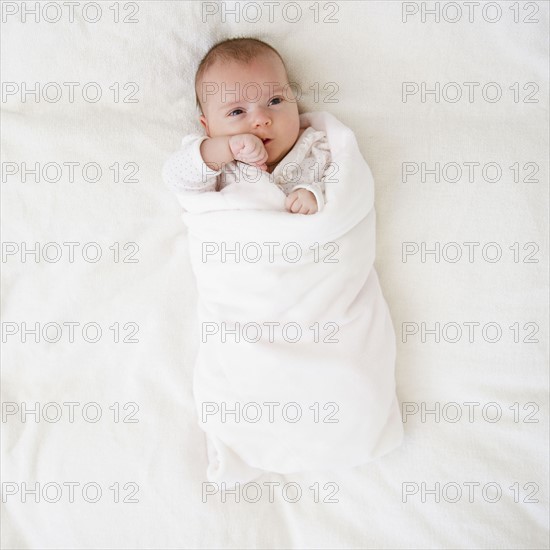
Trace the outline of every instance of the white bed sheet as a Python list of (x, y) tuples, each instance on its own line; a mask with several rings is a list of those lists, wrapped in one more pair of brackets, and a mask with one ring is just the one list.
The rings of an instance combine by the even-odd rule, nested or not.
[[(300, 2), (301, 15), (286, 1), (275, 7), (273, 23), (264, 1), (222, 21), (222, 2), (144, 1), (118, 4), (119, 16), (137, 19), (137, 23), (113, 23), (115, 2), (101, 2), (102, 17), (94, 24), (95, 7), (76, 6), (72, 23), (66, 6), (58, 23), (21, 21), (22, 3), (4, 2), (1, 44), (2, 82), (19, 85), (19, 92), (2, 98), (2, 238), (5, 255), (2, 265), (2, 403), (2, 548), (548, 548), (548, 2), (519, 2), (517, 24), (511, 2), (481, 2), (469, 23), (465, 12), (457, 23), (421, 21), (420, 12), (402, 22), (402, 9), (435, 8), (435, 2), (320, 2), (315, 23), (315, 2)], [(258, 503), (218, 494), (201, 501), (207, 459), (202, 432), (197, 426), (191, 390), (193, 361), (197, 350), (196, 295), (179, 204), (160, 182), (161, 165), (186, 132), (199, 130), (194, 105), (193, 76), (199, 59), (214, 41), (237, 35), (263, 38), (279, 50), (303, 92), (301, 111), (328, 110), (353, 129), (376, 181), (377, 269), (398, 337), (397, 378), (399, 400), (414, 414), (406, 414), (404, 445), (378, 461), (346, 472), (314, 472), (301, 476), (266, 476), (258, 482), (280, 482), (270, 503), (267, 484)], [(402, 162), (422, 164), (479, 162), (499, 164), (503, 173), (499, 182), (485, 181), (478, 167), (474, 181), (421, 181), (417, 174), (402, 182)], [(402, 102), (402, 82), (439, 84), (476, 82), (474, 101), (421, 100), (418, 93)], [(439, 244), (478, 242), (474, 262), (402, 256), (402, 242)], [(414, 335), (402, 340), (403, 323), (457, 324), (465, 331), (457, 343)], [(65, 168), (59, 181), (20, 179), (22, 163), (79, 162), (73, 182)], [(21, 328), (78, 322), (73, 343), (65, 325), (59, 342), (21, 340)], [(59, 102), (21, 100), (20, 87), (57, 82), (63, 91)], [(21, 247), (58, 243), (63, 254), (58, 262), (21, 260)], [(57, 402), (63, 412), (58, 422), (21, 420), (20, 410)], [(98, 343), (84, 342), (80, 326), (97, 322), (103, 333)], [(484, 244), (493, 242), (502, 248), (502, 260), (491, 264), (480, 255)], [(491, 104), (480, 93), (489, 81), (501, 84), (504, 96)], [(138, 164), (137, 182), (115, 182), (111, 166), (118, 161), (125, 176)], [(97, 503), (85, 502), (81, 489), (86, 482), (100, 485), (103, 494)], [(488, 322), (502, 326), (502, 340), (490, 344), (480, 332)], [(101, 165), (99, 182), (84, 181), (80, 168), (91, 161)], [(280, 489), (285, 483), (295, 483), (304, 491), (298, 502), (287, 502)], [(104, 415), (95, 423), (82, 419), (83, 404), (96, 402)], [(97, 104), (83, 101), (81, 90), (94, 81), (103, 94)], [(97, 242), (103, 255), (96, 263), (82, 260), (84, 244)], [(22, 503), (22, 488), (53, 484), (37, 504), (30, 493)], [(114, 323), (119, 323), (121, 340), (138, 324), (137, 343), (114, 343)], [(129, 81), (138, 85), (136, 104), (113, 100), (117, 82), (122, 98), (134, 90)], [(513, 163), (519, 163), (522, 181), (537, 164), (536, 181), (513, 182)], [(113, 484), (119, 483), (121, 500), (137, 486), (136, 503), (115, 502)], [(336, 503), (316, 502), (310, 486), (319, 483), (321, 501), (337, 487)], [(438, 402), (446, 416), (420, 418), (422, 404), (431, 409)], [(536, 263), (525, 263), (524, 243), (537, 243)], [(514, 343), (514, 322), (523, 341), (538, 326), (537, 343)], [(122, 422), (130, 402), (138, 404), (137, 423)], [(464, 323), (480, 323), (470, 344)], [(71, 424), (65, 402), (80, 402)], [(434, 489), (439, 482), (440, 503), (430, 491), (422, 502), (422, 488)], [(465, 402), (479, 402), (469, 423)], [(69, 261), (67, 242), (76, 242), (74, 263)], [(69, 100), (67, 82), (76, 82), (74, 103)], [(70, 503), (67, 482), (80, 482)], [(448, 403), (460, 403), (463, 419), (452, 422), (457, 409)], [(523, 101), (534, 88), (537, 83), (536, 104)], [(224, 8), (243, 10), (245, 3), (226, 2)], [(113, 403), (119, 403), (121, 420), (114, 423)], [(139, 251), (132, 257), (125, 243), (137, 243)], [(490, 502), (498, 485), (503, 490), (499, 502)], [(514, 262), (513, 243), (519, 243), (520, 262)], [(454, 339), (454, 325), (447, 325), (446, 340)], [(488, 419), (500, 408), (503, 417), (495, 423)], [(63, 489), (58, 503), (45, 501), (55, 498), (56, 486)], [(502, 10), (500, 22), (487, 22), (497, 11)], [(519, 102), (514, 102), (513, 83), (518, 83)], [(445, 257), (452, 259), (456, 249), (448, 245)], [(55, 325), (50, 325), (46, 337), (55, 338)], [(459, 486), (463, 497), (451, 503)], [(51, 5), (45, 18), (56, 18)], [(54, 257), (55, 244), (45, 250)]]

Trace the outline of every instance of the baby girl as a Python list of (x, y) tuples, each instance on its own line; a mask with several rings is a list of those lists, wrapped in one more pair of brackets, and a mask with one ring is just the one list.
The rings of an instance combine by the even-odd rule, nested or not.
[(254, 38), (235, 38), (223, 41), (212, 47), (201, 61), (195, 79), (197, 106), (201, 111), (200, 122), (205, 129), (206, 135), (191, 134), (183, 138), (181, 148), (168, 159), (163, 168), (163, 180), (174, 193), (219, 191), (234, 182), (251, 180), (250, 167), (256, 172), (256, 182), (259, 177), (267, 178), (286, 194), (285, 207), (289, 213), (314, 214), (324, 209), (325, 191), (323, 176), (331, 158), (326, 134), (311, 127), (301, 128), (297, 100), (289, 82), (285, 65), (279, 54), (268, 44)]

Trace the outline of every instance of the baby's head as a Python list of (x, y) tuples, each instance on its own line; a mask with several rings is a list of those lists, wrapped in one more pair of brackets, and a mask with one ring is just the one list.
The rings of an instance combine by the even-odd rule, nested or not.
[(251, 38), (234, 38), (219, 43), (212, 47), (202, 60), (198, 68), (195, 80), (197, 106), (201, 112), (200, 121), (209, 137), (242, 134), (253, 134), (263, 139), (267, 138), (272, 140), (264, 144), (268, 155), (267, 165), (276, 165), (290, 150), (298, 138), (300, 127), (298, 106), (294, 92), (289, 83), (285, 65), (279, 54), (269, 45), (259, 40)]

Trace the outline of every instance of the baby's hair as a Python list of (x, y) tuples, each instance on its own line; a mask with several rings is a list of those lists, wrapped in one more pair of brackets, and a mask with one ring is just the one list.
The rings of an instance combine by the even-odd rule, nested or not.
[(202, 115), (204, 114), (198, 92), (198, 86), (208, 68), (219, 61), (225, 62), (232, 61), (247, 63), (259, 56), (263, 54), (273, 52), (279, 57), (286, 71), (286, 66), (280, 54), (270, 45), (258, 39), (249, 37), (238, 37), (221, 41), (210, 48), (201, 61), (198, 67), (195, 78), (196, 104)]

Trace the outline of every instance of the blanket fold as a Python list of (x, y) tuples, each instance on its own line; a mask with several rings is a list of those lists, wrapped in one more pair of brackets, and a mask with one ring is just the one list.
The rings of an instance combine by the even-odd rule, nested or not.
[(395, 333), (374, 266), (375, 238), (374, 183), (370, 169), (362, 156), (353, 132), (326, 111), (301, 114), (301, 126), (325, 131), (330, 145), (333, 165), (325, 177), (326, 207), (314, 215), (291, 214), (284, 210), (285, 195), (266, 175), (258, 180), (237, 182), (216, 193), (182, 193), (177, 196), (184, 209), (182, 217), (188, 229), (190, 257), (198, 288), (198, 313), (201, 337), (195, 369), (194, 392), (200, 426), (216, 445), (219, 462), (241, 460), (251, 468), (282, 473), (350, 467), (369, 462), (400, 445), (403, 432), (395, 388)]

